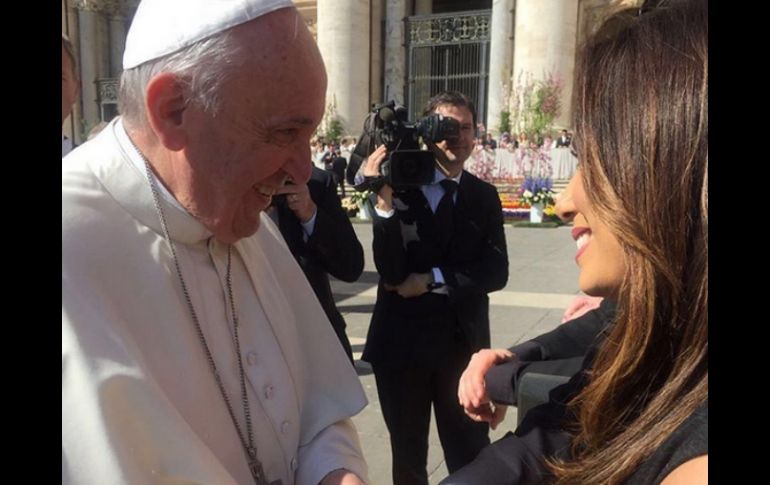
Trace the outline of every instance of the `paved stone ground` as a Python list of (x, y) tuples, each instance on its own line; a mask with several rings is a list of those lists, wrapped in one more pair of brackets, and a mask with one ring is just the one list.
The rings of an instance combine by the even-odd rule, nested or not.
[[(552, 329), (559, 324), (564, 309), (579, 291), (577, 284), (578, 270), (574, 262), (575, 244), (569, 235), (570, 227), (543, 229), (505, 227), (509, 261), (509, 279), (505, 288), (490, 295), (491, 302), (490, 315), (492, 347), (509, 347)], [(353, 420), (359, 432), (372, 483), (383, 485), (391, 483), (391, 457), (388, 433), (382, 417), (373, 376), (368, 364), (359, 360), (363, 348), (376, 295), (377, 275), (372, 256), (372, 230), (368, 223), (355, 223), (354, 228), (364, 248), (366, 261), (364, 273), (357, 283), (350, 284), (338, 281), (331, 281), (338, 307), (346, 319), (348, 335), (352, 344), (358, 373), (370, 404)], [(446, 476), (447, 472), (433, 418), (429, 441), (428, 470), (430, 483), (434, 485)], [(490, 436), (493, 441), (514, 428), (516, 420), (516, 407), (510, 407), (506, 419)]]

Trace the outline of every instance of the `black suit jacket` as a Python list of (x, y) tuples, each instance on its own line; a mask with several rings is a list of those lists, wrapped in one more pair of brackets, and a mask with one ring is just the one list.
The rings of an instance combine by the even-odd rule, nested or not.
[(336, 156), (332, 161), (332, 171), (336, 178), (335, 182), (339, 184), (339, 182), (343, 180), (345, 176), (345, 170), (347, 166), (347, 160), (341, 156)]
[(587, 352), (609, 328), (615, 317), (615, 303), (605, 297), (599, 307), (563, 324), (558, 325), (555, 329), (509, 349), (518, 356), (514, 360), (497, 365), (489, 370), (485, 377), (486, 390), (493, 402), (511, 405), (518, 404), (516, 399), (518, 383), (525, 373), (532, 372), (570, 377), (579, 372)]
[[(579, 372), (566, 383), (556, 387), (549, 394), (549, 401), (531, 409), (513, 434), (509, 432), (503, 437), (484, 448), (472, 462), (441, 481), (439, 485), (530, 485), (546, 483), (551, 476), (544, 461), (546, 457), (553, 457), (568, 461), (571, 456), (570, 445), (570, 435), (564, 431), (565, 423), (571, 423), (577, 419), (567, 404), (587, 383), (587, 376), (585, 372)], [(596, 354), (597, 347), (592, 347), (583, 362), (583, 369), (589, 368)]]
[[(560, 325), (554, 330), (533, 339), (541, 348), (543, 358), (570, 359), (582, 354), (581, 365), (569, 381), (553, 389), (549, 394), (549, 401), (531, 409), (516, 430), (486, 447), (475, 460), (442, 481), (440, 485), (473, 485), (482, 483), (490, 485), (524, 485), (541, 483), (550, 477), (544, 461), (544, 457), (556, 457), (567, 460), (570, 456), (570, 435), (564, 431), (565, 425), (578, 419), (566, 405), (587, 383), (587, 374), (583, 371), (590, 368), (607, 330), (613, 323), (615, 316), (615, 303), (605, 298), (599, 307), (570, 322)], [(486, 386), (491, 398), (497, 402), (511, 402), (505, 395), (517, 384), (513, 362), (501, 364), (490, 370), (485, 377)]]
[[(374, 236), (373, 245), (375, 263), (380, 276), (377, 299), (362, 359), (374, 364), (399, 366), (432, 361), (436, 356), (431, 352), (440, 352), (443, 347), (431, 344), (452, 335), (457, 326), (473, 351), (490, 345), (488, 293), (505, 287), (508, 276), (508, 262), (501, 204), (495, 187), (464, 171), (457, 192), (454, 214), (454, 232), (448, 244), (438, 240), (436, 222), (428, 202), (419, 188), (400, 193), (394, 201), (396, 211), (389, 219), (373, 215)], [(404, 281), (409, 273), (429, 273), (433, 267), (439, 267), (447, 284), (448, 296), (430, 292), (414, 298), (402, 298), (395, 292), (385, 290), (383, 284), (396, 285)]]
[(284, 203), (277, 203), (279, 228), (289, 248), (302, 269), (329, 319), (335, 329), (345, 329), (345, 322), (335, 305), (328, 275), (330, 274), (343, 281), (352, 282), (358, 279), (362, 273), (364, 264), (363, 249), (355, 234), (352, 224), (342, 207), (336, 191), (336, 186), (331, 174), (314, 166), (311, 177), (308, 183), (310, 195), (318, 208), (313, 232), (306, 243), (303, 239), (303, 229), (299, 220), (290, 208)]
[(568, 136), (564, 138), (560, 137), (559, 137), (556, 142), (556, 147), (569, 147), (571, 143), (571, 137)]

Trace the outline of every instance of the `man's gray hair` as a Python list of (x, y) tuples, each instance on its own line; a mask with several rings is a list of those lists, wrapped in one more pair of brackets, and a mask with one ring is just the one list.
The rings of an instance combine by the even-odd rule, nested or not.
[(234, 71), (245, 59), (243, 46), (235, 40), (231, 32), (226, 31), (198, 42), (177, 52), (124, 71), (121, 77), (118, 101), (118, 107), (125, 123), (136, 128), (148, 125), (145, 111), (146, 89), (149, 82), (154, 76), (162, 72), (168, 72), (176, 74), (183, 85), (185, 104), (196, 103), (206, 112), (214, 116), (219, 112), (222, 102), (222, 86)]

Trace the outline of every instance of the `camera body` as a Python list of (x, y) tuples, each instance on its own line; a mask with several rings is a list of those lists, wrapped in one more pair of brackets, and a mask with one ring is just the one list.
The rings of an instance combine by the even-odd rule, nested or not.
[(431, 151), (420, 149), (420, 139), (435, 143), (459, 137), (460, 130), (459, 123), (454, 119), (434, 113), (414, 123), (407, 121), (407, 109), (391, 101), (383, 105), (376, 106), (366, 119), (364, 125), (364, 134), (354, 151), (364, 158), (369, 156), (377, 146), (385, 145), (389, 154), (380, 167), (381, 176), (362, 185), (361, 191), (367, 189), (378, 190), (377, 184), (387, 183), (395, 190), (403, 190), (431, 183), (434, 177), (435, 157)]

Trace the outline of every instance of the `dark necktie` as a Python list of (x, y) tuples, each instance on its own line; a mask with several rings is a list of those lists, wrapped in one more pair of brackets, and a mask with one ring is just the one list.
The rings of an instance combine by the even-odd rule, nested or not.
[(442, 246), (446, 246), (451, 238), (454, 228), (453, 220), (454, 218), (454, 205), (453, 196), (457, 188), (457, 183), (449, 179), (443, 179), (440, 183), (445, 192), (437, 207), (435, 214), (435, 219), (438, 231), (439, 239)]

